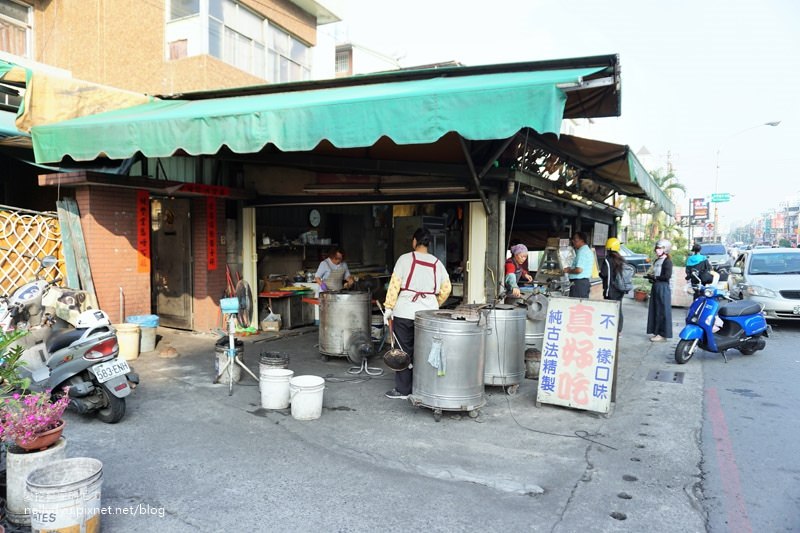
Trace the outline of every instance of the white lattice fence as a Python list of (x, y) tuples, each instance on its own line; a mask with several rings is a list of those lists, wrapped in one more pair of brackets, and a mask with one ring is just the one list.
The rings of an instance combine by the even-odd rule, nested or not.
[(66, 267), (63, 260), (61, 234), (58, 217), (55, 213), (43, 213), (4, 206), (0, 206), (0, 294), (9, 294), (17, 287), (33, 279), (39, 267), (39, 260), (46, 255), (53, 255), (59, 258), (58, 267), (47, 271), (47, 278), (60, 277), (65, 280)]

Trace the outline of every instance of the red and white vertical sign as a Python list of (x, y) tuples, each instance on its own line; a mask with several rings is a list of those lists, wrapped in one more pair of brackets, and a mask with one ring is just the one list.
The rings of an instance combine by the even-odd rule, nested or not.
[(209, 271), (217, 269), (218, 261), (218, 249), (217, 226), (217, 208), (216, 199), (212, 197), (206, 197), (206, 219), (207, 225), (206, 229), (207, 247), (207, 256), (208, 260), (207, 267)]
[(150, 207), (149, 192), (145, 191), (138, 191), (136, 201), (136, 229), (137, 235), (136, 239), (137, 255), (137, 272), (142, 273), (150, 273)]
[(619, 303), (615, 301), (593, 301), (573, 298), (551, 297), (548, 302), (544, 336), (537, 401), (603, 413), (608, 413), (612, 394), (619, 314)]

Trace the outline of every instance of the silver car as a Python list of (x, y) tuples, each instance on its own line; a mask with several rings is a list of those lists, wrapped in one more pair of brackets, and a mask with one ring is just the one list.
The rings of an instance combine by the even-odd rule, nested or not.
[(765, 314), (768, 319), (800, 320), (800, 249), (792, 248), (767, 248), (748, 250), (738, 257), (731, 271), (729, 282), (730, 292), (733, 297), (757, 302), (763, 305)]

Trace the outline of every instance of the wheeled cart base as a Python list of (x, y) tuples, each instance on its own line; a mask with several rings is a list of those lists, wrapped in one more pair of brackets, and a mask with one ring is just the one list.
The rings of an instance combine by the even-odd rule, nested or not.
[(442, 417), (442, 412), (445, 411), (466, 412), (470, 418), (477, 418), (479, 414), (479, 409), (485, 405), (485, 399), (481, 399), (479, 405), (453, 407), (437, 406), (426, 404), (421, 398), (410, 395), (408, 398), (411, 403), (414, 407), (425, 407), (433, 410), (433, 417), (436, 422), (440, 422)]

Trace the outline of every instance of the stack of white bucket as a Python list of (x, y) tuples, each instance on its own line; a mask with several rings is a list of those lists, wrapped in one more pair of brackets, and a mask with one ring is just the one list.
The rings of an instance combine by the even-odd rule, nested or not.
[(324, 388), (324, 378), (308, 375), (294, 377), (294, 372), (288, 369), (288, 357), (273, 351), (261, 356), (260, 363), (260, 378), (261, 400), (263, 409), (286, 409), (291, 404), (291, 416), (298, 420), (314, 420), (321, 416)]
[(55, 461), (30, 472), (26, 481), (26, 491), (30, 500), (31, 514), (31, 528), (33, 532), (56, 531), (101, 531), (100, 521), (101, 491), (103, 480), (103, 465), (98, 459), (81, 457)]
[(156, 330), (159, 324), (159, 319), (158, 315), (135, 315), (126, 317), (126, 325), (134, 325), (138, 326), (140, 332), (139, 343), (139, 352), (144, 353), (155, 350), (156, 342)]

